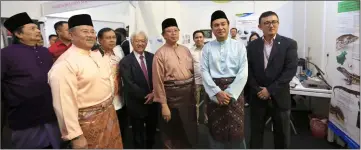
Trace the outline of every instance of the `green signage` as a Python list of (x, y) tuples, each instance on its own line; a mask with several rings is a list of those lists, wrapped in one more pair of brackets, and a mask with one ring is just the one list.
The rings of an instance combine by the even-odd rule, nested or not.
[(360, 9), (360, 1), (356, 0), (358, 1), (343, 1), (338, 3), (338, 13), (348, 12), (355, 11), (359, 11)]
[(227, 3), (231, 1), (228, 0), (213, 0), (214, 3)]

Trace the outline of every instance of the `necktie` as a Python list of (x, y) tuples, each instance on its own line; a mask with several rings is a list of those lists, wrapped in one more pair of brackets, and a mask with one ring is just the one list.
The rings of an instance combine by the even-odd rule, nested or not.
[(147, 70), (143, 59), (145, 57), (142, 55), (139, 57), (141, 61), (141, 68), (146, 79), (148, 84), (149, 84), (149, 82)]

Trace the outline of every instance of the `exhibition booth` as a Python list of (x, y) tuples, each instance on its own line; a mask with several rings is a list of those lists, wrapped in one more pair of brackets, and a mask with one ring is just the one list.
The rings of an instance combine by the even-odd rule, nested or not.
[[(162, 21), (167, 18), (176, 18), (180, 32), (179, 43), (191, 48), (194, 44), (192, 35), (195, 30), (201, 30), (205, 35), (205, 41), (210, 41), (216, 39), (210, 27), (211, 14), (217, 10), (224, 10), (230, 22), (230, 28), (238, 28), (237, 38), (246, 45), (251, 32), (258, 32), (262, 37), (262, 32), (258, 27), (260, 15), (266, 11), (273, 11), (278, 14), (280, 26), (278, 32), (281, 35), (294, 39), (297, 43), (297, 52), (300, 59), (297, 73), (290, 83), (290, 91), (293, 96), (298, 95), (298, 100), (304, 100), (308, 103), (305, 107), (313, 113), (326, 118), (327, 141), (334, 141), (343, 146), (354, 149), (360, 149), (360, 42), (359, 35), (360, 1), (354, 1), (238, 1), (49, 1), (39, 4), (41, 12), (36, 19), (41, 22), (40, 26), (44, 39), (44, 47), (48, 46), (48, 36), (55, 33), (54, 24), (58, 21), (67, 21), (72, 15), (81, 14), (90, 14), (93, 20), (94, 28), (98, 32), (101, 28), (108, 27), (115, 29), (129, 27), (130, 35), (135, 31), (144, 31), (148, 37), (148, 44), (146, 50), (152, 53), (156, 53), (157, 49), (165, 43), (162, 33)], [(2, 29), (2, 40), (5, 36), (6, 31)], [(1, 40), (2, 44), (7, 41)]]

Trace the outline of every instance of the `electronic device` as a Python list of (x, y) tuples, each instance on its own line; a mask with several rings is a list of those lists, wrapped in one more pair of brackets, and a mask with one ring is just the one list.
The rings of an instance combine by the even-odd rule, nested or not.
[[(324, 89), (328, 89), (328, 90), (332, 89), (332, 86), (330, 86), (323, 76), (325, 73), (315, 64), (309, 61), (302, 58), (300, 58), (298, 62), (298, 66), (302, 66), (304, 68), (303, 70), (308, 68), (305, 68), (307, 62), (308, 63), (312, 64), (315, 67), (317, 71), (316, 76), (322, 81), (306, 80), (300, 80), (303, 82), (301, 83), (304, 87), (313, 88)], [(310, 76), (308, 73), (307, 76)]]
[(310, 79), (309, 80), (305, 80), (302, 82), (301, 83), (303, 87), (308, 88), (324, 89), (331, 90), (331, 87), (323, 81), (321, 80), (322, 81), (318, 81)]

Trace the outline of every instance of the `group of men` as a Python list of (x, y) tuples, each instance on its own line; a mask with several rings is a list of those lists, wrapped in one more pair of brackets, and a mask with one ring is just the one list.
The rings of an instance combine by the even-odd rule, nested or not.
[[(49, 49), (37, 46), (41, 32), (26, 13), (20, 13), (9, 18), (4, 24), (18, 42), (1, 50), (1, 58), (2, 100), (7, 108), (9, 125), (12, 130), (12, 142), (16, 148), (60, 148), (61, 141), (69, 141), (71, 148), (123, 148), (123, 133), (114, 106), (114, 97), (119, 96), (124, 98), (127, 111), (130, 115), (133, 132), (133, 141), (135, 148), (152, 148), (155, 142), (156, 125), (159, 123), (163, 146), (170, 149), (193, 148), (197, 145), (197, 126), (199, 118), (199, 103), (201, 90), (206, 92), (205, 100), (207, 124), (210, 132), (210, 148), (244, 148), (244, 94), (251, 100), (251, 148), (262, 148), (265, 117), (270, 113), (274, 122), (275, 148), (289, 148), (290, 140), (289, 122), (290, 102), (289, 83), (296, 71), (297, 63), (297, 43), (293, 40), (277, 34), (279, 20), (276, 13), (269, 11), (262, 14), (259, 19), (259, 28), (263, 31), (264, 36), (252, 42), (246, 47), (240, 42), (229, 37), (229, 20), (223, 11), (217, 10), (211, 16), (210, 26), (216, 39), (204, 45), (204, 34), (199, 31), (194, 32), (195, 47), (190, 50), (185, 46), (178, 44), (180, 30), (175, 18), (167, 18), (162, 23), (162, 34), (166, 42), (153, 54), (145, 51), (148, 39), (144, 32), (136, 32), (131, 36), (132, 52), (120, 60), (118, 73), (119, 83), (114, 80), (114, 72), (100, 52), (91, 50), (97, 39), (90, 15), (83, 14), (70, 17), (67, 24), (54, 25), (59, 39)], [(54, 47), (61, 47), (61, 54), (54, 54)], [(158, 112), (162, 115), (158, 123)], [(246, 87), (248, 92), (243, 92)]]
[(13, 34), (14, 40), (13, 44), (1, 50), (2, 66), (1, 64), (3, 90), (2, 95), (2, 102), (5, 106), (8, 125), (11, 130), (11, 139), (13, 148), (123, 148), (122, 140), (118, 121), (113, 104), (114, 92), (114, 82), (112, 69), (99, 52), (90, 50), (94, 45), (96, 41), (96, 37), (91, 17), (85, 14), (72, 16), (68, 22), (61, 21), (54, 25), (58, 37), (57, 41), (53, 44), (48, 49), (39, 44), (42, 38), (40, 31), (37, 26), (26, 13), (20, 13), (11, 17), (4, 22), (4, 26)]

